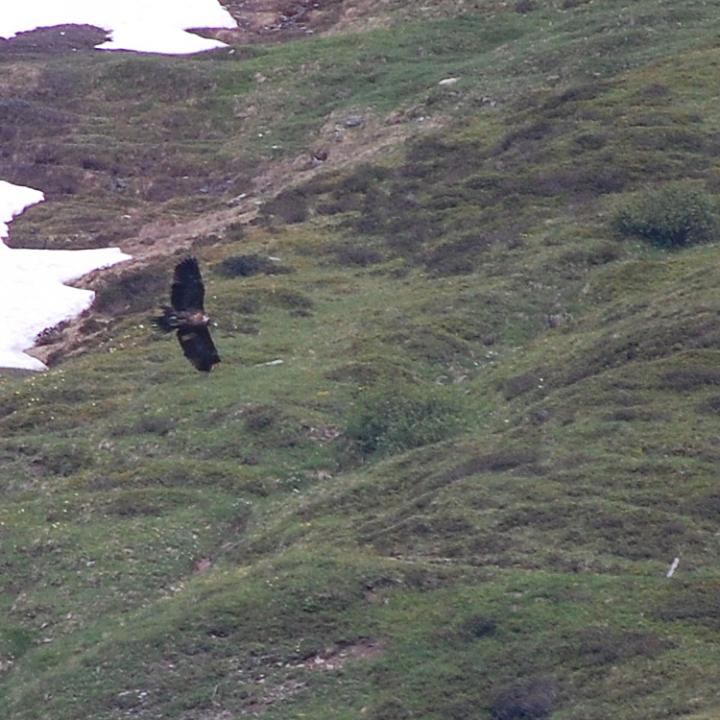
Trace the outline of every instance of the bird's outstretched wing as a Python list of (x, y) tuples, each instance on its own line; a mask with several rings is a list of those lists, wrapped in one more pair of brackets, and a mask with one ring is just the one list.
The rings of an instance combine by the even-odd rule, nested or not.
[(189, 359), (196, 369), (206, 372), (211, 370), (213, 365), (220, 362), (220, 358), (215, 347), (207, 327), (205, 326), (199, 326), (197, 327), (189, 327), (178, 330), (177, 336), (185, 356)]
[(171, 293), (171, 303), (173, 308), (178, 311), (191, 310), (204, 311), (204, 287), (196, 258), (190, 257), (182, 261), (175, 267)]

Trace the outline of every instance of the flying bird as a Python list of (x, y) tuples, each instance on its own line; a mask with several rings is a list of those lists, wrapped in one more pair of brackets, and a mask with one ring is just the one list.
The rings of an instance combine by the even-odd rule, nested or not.
[(204, 287), (197, 261), (194, 257), (189, 257), (177, 264), (174, 270), (174, 276), (171, 288), (171, 306), (162, 306), (163, 314), (154, 319), (155, 324), (166, 333), (176, 329), (178, 339), (184, 354), (198, 371), (209, 372), (215, 364), (219, 363), (220, 359), (209, 332), (210, 319), (204, 312)]

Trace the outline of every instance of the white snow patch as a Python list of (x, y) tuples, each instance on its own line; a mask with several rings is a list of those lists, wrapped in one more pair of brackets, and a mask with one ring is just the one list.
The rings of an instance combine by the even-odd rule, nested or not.
[(131, 258), (116, 248), (81, 250), (39, 250), (10, 248), (1, 240), (8, 235), (8, 222), (27, 207), (44, 199), (43, 193), (34, 189), (0, 181), (0, 306), (4, 309), (0, 327), (0, 367), (39, 370), (47, 369), (44, 363), (22, 352), (33, 345), (37, 334), (44, 329), (76, 316), (90, 306), (94, 297), (94, 291), (70, 287), (63, 284), (96, 269), (109, 266)]
[(224, 43), (185, 32), (193, 28), (236, 28), (237, 24), (230, 14), (215, 0), (105, 0), (24, 0), (20, 2), (1, 1), (4, 7), (0, 11), (0, 37), (9, 38), (20, 32), (66, 24), (87, 24), (103, 28), (112, 34), (112, 39), (97, 46), (104, 49), (117, 49), (174, 54), (192, 53), (223, 46)]

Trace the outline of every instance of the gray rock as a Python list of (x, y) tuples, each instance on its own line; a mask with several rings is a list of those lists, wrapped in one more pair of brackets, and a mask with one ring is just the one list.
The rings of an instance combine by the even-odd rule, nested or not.
[(360, 115), (349, 115), (344, 119), (343, 123), (345, 127), (350, 128), (354, 128), (362, 126), (364, 123), (364, 117)]

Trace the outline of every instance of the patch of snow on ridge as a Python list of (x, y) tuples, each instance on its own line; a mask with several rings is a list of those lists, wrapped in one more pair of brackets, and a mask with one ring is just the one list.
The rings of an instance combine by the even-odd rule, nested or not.
[(224, 46), (221, 42), (185, 32), (193, 28), (236, 28), (237, 24), (229, 13), (215, 0), (29, 0), (13, 3), (8, 1), (8, 6), (0, 9), (0, 37), (9, 38), (20, 32), (30, 31), (40, 27), (73, 24), (88, 24), (110, 31), (113, 38), (97, 47), (104, 49), (118, 49), (171, 54), (187, 54)]
[(32, 346), (38, 333), (45, 329), (79, 314), (90, 306), (94, 297), (93, 291), (71, 287), (63, 284), (96, 269), (106, 267), (131, 258), (116, 248), (81, 250), (43, 250), (10, 248), (1, 240), (8, 235), (8, 222), (27, 207), (44, 199), (43, 193), (34, 189), (0, 181), (0, 306), (4, 309), (0, 323), (0, 368), (18, 368), (43, 371), (47, 366), (22, 351)]

